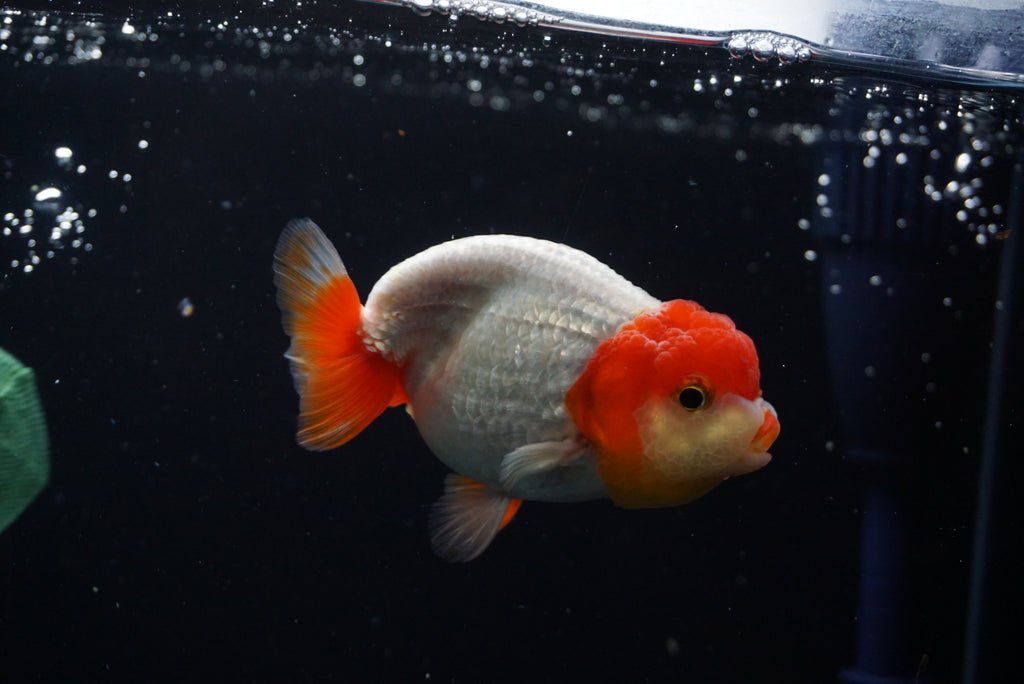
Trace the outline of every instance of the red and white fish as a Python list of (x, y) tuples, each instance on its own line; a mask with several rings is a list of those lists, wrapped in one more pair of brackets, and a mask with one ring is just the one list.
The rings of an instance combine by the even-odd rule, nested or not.
[(658, 301), (589, 255), (559, 243), (511, 235), (474, 236), (436, 245), (394, 266), (378, 281), (363, 306), (335, 248), (313, 221), (299, 220), (289, 223), (276, 246), (274, 269), (284, 327), (292, 340), (287, 355), (301, 400), (298, 440), (305, 448), (327, 451), (352, 439), (388, 407), (405, 404), (430, 450), (453, 471), (430, 515), (433, 550), (448, 560), (465, 561), (479, 556), (524, 501), (575, 502), (609, 497), (622, 507), (665, 507), (690, 502), (729, 477), (759, 469), (771, 459), (767, 451), (781, 429), (773, 407), (760, 396), (758, 359), (752, 341), (727, 318), (686, 300)]

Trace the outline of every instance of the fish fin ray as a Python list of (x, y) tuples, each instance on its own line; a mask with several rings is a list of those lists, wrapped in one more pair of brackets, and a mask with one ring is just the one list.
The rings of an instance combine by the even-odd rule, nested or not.
[(504, 493), (457, 474), (449, 474), (445, 480), (445, 492), (431, 508), (429, 523), (432, 548), (437, 555), (449, 562), (466, 562), (478, 557), (487, 547), (499, 531), (511, 520), (521, 503), (520, 499), (513, 499)]
[(292, 341), (286, 354), (300, 399), (298, 442), (311, 450), (327, 450), (341, 445), (356, 435), (389, 406), (406, 402), (399, 368), (363, 342), (361, 330), (362, 306), (354, 286), (335, 248), (319, 228), (309, 219), (292, 220), (282, 233), (274, 253), (274, 276), (284, 329)]
[(502, 460), (499, 471), (499, 476), (502, 486), (510, 490), (524, 478), (546, 474), (574, 463), (588, 450), (586, 444), (578, 439), (570, 437), (559, 441), (539, 442), (524, 445), (505, 455)]

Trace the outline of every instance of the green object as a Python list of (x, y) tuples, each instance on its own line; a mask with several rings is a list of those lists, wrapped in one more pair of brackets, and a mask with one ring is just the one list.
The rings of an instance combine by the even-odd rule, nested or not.
[(45, 420), (35, 385), (33, 371), (19, 362), (4, 350), (0, 348), (0, 534), (16, 519), (46, 485), (49, 475), (49, 446)]

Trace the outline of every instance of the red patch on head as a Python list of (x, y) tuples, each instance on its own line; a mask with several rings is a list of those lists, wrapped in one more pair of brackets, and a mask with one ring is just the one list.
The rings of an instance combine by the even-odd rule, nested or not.
[(689, 376), (700, 375), (709, 382), (714, 393), (734, 393), (752, 400), (760, 396), (758, 358), (752, 341), (726, 316), (707, 311), (693, 301), (674, 300), (641, 315), (599, 346), (580, 377), (566, 394), (566, 405), (583, 435), (602, 452), (616, 454), (622, 465), (636, 458), (637, 469), (642, 448), (634, 416), (635, 411), (654, 396), (670, 396), (681, 389)]
[[(734, 393), (751, 400), (760, 396), (758, 358), (753, 343), (747, 335), (737, 329), (729, 316), (707, 311), (693, 301), (675, 300), (663, 304), (659, 309), (642, 314), (630, 324), (625, 325), (619, 334), (635, 330), (657, 345), (657, 353), (652, 362), (659, 378), (663, 380), (659, 385), (678, 385), (687, 375), (700, 374), (709, 379), (718, 393)], [(680, 387), (674, 386), (671, 391)]]

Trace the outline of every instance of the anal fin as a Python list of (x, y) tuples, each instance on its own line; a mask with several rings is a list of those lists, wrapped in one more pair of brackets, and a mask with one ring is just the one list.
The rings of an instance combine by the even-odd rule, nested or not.
[(429, 523), (432, 547), (436, 554), (450, 562), (465, 562), (476, 558), (487, 548), (498, 532), (512, 519), (519, 507), (521, 501), (461, 475), (449, 474), (445, 480), (445, 492), (432, 508)]

